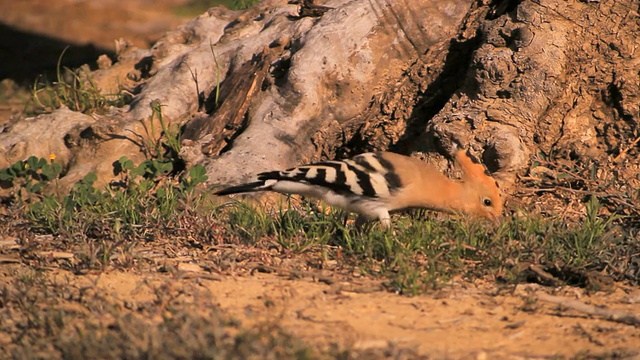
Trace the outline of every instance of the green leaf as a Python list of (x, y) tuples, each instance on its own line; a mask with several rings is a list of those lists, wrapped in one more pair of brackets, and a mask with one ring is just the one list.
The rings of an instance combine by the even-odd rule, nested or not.
[(51, 164), (46, 164), (46, 162), (42, 168), (42, 175), (45, 179), (46, 180), (52, 180), (56, 178), (59, 174), (61, 170), (61, 166), (60, 165), (55, 163)]
[(208, 177), (206, 174), (206, 169), (203, 165), (199, 165), (192, 167), (189, 171), (189, 176), (187, 179), (183, 179), (183, 184), (187, 189), (191, 189), (197, 185), (206, 181)]
[(35, 165), (34, 169), (40, 169), (47, 165), (47, 160), (43, 158), (39, 158)]
[(0, 181), (10, 181), (14, 179), (15, 177), (14, 175), (10, 173), (10, 169), (8, 168), (1, 170), (0, 173)]
[(123, 170), (132, 170), (134, 167), (134, 163), (125, 156), (122, 156), (118, 161), (120, 165)]
[(207, 181), (208, 177), (206, 174), (206, 169), (204, 166), (200, 165), (196, 165), (189, 170), (189, 176), (194, 180)]
[(145, 162), (144, 162), (139, 165), (131, 170), (131, 176), (134, 177), (145, 175), (148, 164)]
[(52, 166), (51, 164), (54, 174), (55, 172), (56, 177), (60, 175), (62, 171), (62, 166), (58, 163), (52, 163)]
[(38, 164), (38, 158), (34, 156), (30, 156), (26, 161), (26, 164), (30, 170), (35, 170), (39, 169)]
[(44, 183), (42, 182), (38, 182), (31, 184), (32, 183), (27, 183), (25, 186), (26, 190), (31, 193), (40, 193), (44, 185)]
[(18, 176), (23, 173), (25, 169), (25, 164), (21, 161), (19, 161), (15, 163), (9, 168), (13, 171), (14, 171), (15, 175)]
[(97, 176), (95, 173), (91, 172), (90, 171), (81, 181), (82, 183), (88, 185), (93, 185), (93, 183), (97, 180)]
[(139, 183), (138, 187), (141, 193), (146, 193), (153, 188), (154, 184), (153, 181), (149, 180), (144, 180)]
[(158, 162), (154, 165), (156, 165), (157, 173), (154, 175), (163, 175), (168, 173), (172, 171), (173, 169), (173, 163), (169, 162)]

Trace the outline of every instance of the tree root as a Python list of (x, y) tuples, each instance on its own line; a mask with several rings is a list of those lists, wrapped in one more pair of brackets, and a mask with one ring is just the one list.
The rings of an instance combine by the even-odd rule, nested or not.
[(588, 314), (602, 317), (609, 321), (618, 322), (638, 327), (640, 324), (640, 316), (628, 312), (617, 310), (606, 309), (586, 304), (582, 302), (558, 296), (550, 295), (543, 292), (538, 292), (536, 296), (540, 300), (560, 305), (564, 307)]

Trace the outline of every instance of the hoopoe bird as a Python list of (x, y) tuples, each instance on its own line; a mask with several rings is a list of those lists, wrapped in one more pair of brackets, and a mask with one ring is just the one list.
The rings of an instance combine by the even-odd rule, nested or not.
[(480, 162), (469, 153), (458, 149), (454, 157), (463, 172), (462, 180), (453, 180), (442, 174), (432, 165), (415, 158), (390, 152), (363, 153), (350, 159), (335, 161), (327, 161), (295, 167), (282, 171), (273, 171), (263, 172), (257, 175), (258, 181), (225, 188), (214, 193), (220, 195), (262, 191), (272, 191), (285, 194), (297, 194), (322, 200), (331, 206), (359, 214), (355, 224), (360, 228), (365, 222), (378, 219), (385, 228), (391, 227), (390, 212), (411, 208), (424, 208), (443, 212), (468, 214), (491, 218), (495, 218), (502, 214), (503, 202), (497, 182)]

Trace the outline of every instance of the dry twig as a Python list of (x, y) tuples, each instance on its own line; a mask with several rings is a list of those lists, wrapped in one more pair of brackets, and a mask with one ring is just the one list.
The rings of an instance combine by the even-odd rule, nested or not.
[(610, 321), (623, 323), (636, 326), (640, 326), (640, 316), (635, 314), (623, 311), (600, 308), (595, 306), (589, 305), (579, 301), (552, 295), (542, 292), (538, 292), (536, 297), (540, 300), (560, 305), (564, 307), (588, 314), (589, 315), (601, 316)]

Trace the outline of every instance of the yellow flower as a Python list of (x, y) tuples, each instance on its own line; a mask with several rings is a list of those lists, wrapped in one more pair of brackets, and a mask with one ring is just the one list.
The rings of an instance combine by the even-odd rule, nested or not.
[(49, 159), (52, 161), (56, 159), (56, 155), (53, 153), (52, 152), (49, 156)]

